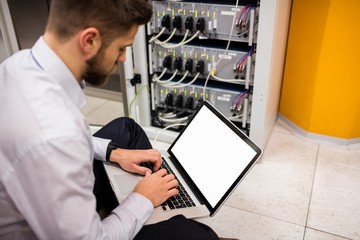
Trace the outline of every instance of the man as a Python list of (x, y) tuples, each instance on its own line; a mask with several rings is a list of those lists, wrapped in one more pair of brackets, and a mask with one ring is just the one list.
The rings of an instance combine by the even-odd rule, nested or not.
[[(0, 239), (172, 239), (219, 239), (209, 227), (180, 216), (175, 217), (167, 221), (147, 226), (143, 225), (151, 215), (154, 207), (178, 193), (176, 180), (173, 175), (160, 168), (161, 160), (159, 152), (151, 147), (139, 126), (129, 119), (118, 119), (108, 125), (93, 138), (90, 133), (88, 124), (79, 110), (85, 103), (85, 97), (81, 89), (84, 85), (83, 80), (95, 85), (103, 83), (109, 73), (113, 71), (118, 62), (125, 61), (125, 48), (132, 45), (139, 25), (146, 23), (151, 17), (152, 11), (146, 0), (53, 0), (45, 33), (31, 49), (20, 51), (0, 65), (0, 132)], [(96, 211), (96, 201), (93, 191), (94, 183), (93, 158), (117, 162), (123, 169), (145, 175), (135, 188), (133, 193), (121, 204), (115, 207), (107, 217), (101, 220)], [(128, 142), (130, 146), (119, 146), (112, 148), (111, 140), (115, 141), (118, 137), (122, 143)], [(152, 162), (153, 170), (141, 166), (141, 162)], [(95, 193), (102, 188), (95, 184)], [(140, 146), (144, 150), (134, 150)], [(120, 129), (118, 134), (113, 129)], [(98, 198), (101, 202), (101, 194)]]

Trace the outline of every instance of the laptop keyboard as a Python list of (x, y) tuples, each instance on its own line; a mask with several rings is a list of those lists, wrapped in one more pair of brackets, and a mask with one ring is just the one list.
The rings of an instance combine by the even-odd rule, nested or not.
[[(179, 181), (178, 191), (179, 189), (179, 194), (172, 197), (167, 200), (163, 203), (161, 205), (164, 211), (165, 210), (192, 207), (196, 205), (181, 183)], [(164, 158), (163, 161), (162, 168), (164, 168), (170, 173), (174, 174), (176, 178), (176, 176), (168, 165)]]
[[(162, 209), (166, 211), (167, 210), (177, 209), (191, 207), (195, 206), (194, 202), (181, 183), (178, 180), (179, 184), (178, 186), (179, 194), (172, 197), (167, 200), (163, 203), (161, 205)], [(165, 169), (170, 173), (174, 174), (176, 178), (176, 176), (165, 160), (163, 157), (163, 163), (161, 167)], [(147, 163), (143, 163), (143, 165), (151, 169), (153, 167), (148, 165)]]

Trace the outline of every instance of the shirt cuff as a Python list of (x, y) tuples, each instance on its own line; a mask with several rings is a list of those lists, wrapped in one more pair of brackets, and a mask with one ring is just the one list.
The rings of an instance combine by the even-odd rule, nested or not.
[(154, 207), (150, 200), (139, 193), (133, 192), (121, 203), (117, 209), (121, 209), (125, 208), (133, 213), (136, 218), (140, 220), (141, 218), (141, 222), (145, 223), (151, 216), (154, 210)]
[(93, 135), (92, 139), (93, 137), (94, 154), (94, 158), (98, 160), (102, 160), (105, 161), (106, 159), (106, 155), (107, 147), (110, 141), (111, 141), (110, 139), (106, 139), (95, 137)]
[(113, 210), (111, 215), (103, 220), (104, 226), (111, 240), (112, 239), (133, 239), (151, 216), (153, 214), (154, 208), (150, 200), (140, 194), (132, 192), (117, 208)]

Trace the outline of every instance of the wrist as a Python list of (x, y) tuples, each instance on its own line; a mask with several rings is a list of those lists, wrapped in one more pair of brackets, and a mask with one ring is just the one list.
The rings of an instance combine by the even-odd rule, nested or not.
[(118, 144), (111, 141), (110, 141), (107, 147), (106, 156), (105, 160), (108, 162), (110, 162), (110, 158), (111, 154), (112, 151), (119, 148), (119, 145)]

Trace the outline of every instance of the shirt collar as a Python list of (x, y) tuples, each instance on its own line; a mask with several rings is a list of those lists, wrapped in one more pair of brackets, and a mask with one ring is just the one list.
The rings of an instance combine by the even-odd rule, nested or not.
[(34, 59), (37, 63), (50, 77), (58, 82), (70, 98), (79, 109), (86, 103), (86, 99), (84, 94), (79, 83), (71, 72), (60, 58), (46, 43), (42, 37), (40, 37), (32, 48), (31, 53)]

